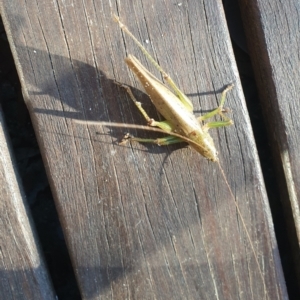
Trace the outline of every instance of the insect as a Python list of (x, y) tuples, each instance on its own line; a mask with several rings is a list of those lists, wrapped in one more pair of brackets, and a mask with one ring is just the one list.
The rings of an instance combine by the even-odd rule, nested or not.
[[(120, 83), (116, 83), (126, 89), (131, 99), (147, 121), (148, 126), (107, 122), (82, 121), (76, 120), (77, 123), (96, 125), (103, 125), (142, 129), (160, 132), (168, 135), (161, 138), (153, 139), (133, 137), (127, 134), (123, 139), (121, 144), (125, 143), (129, 140), (145, 143), (154, 143), (160, 145), (166, 145), (183, 142), (187, 142), (194, 149), (206, 158), (218, 164), (239, 216), (243, 227), (252, 250), (263, 285), (266, 298), (269, 299), (262, 270), (259, 263), (257, 255), (242, 214), (222, 168), (218, 159), (218, 155), (212, 138), (209, 134), (209, 129), (232, 125), (233, 121), (224, 115), (226, 111), (223, 107), (225, 102), (227, 92), (232, 89), (233, 84), (228, 85), (222, 92), (219, 106), (215, 109), (197, 118), (193, 113), (193, 105), (187, 97), (176, 85), (170, 77), (157, 63), (143, 46), (120, 20), (115, 14), (114, 19), (125, 33), (131, 37), (149, 60), (161, 73), (169, 87), (164, 84), (148, 71), (133, 55), (129, 55), (125, 60), (126, 63), (140, 81), (159, 113), (166, 119), (163, 121), (157, 121), (149, 117), (147, 113), (136, 99), (129, 86)], [(220, 121), (203, 122), (217, 115), (221, 117)]]
[[(218, 161), (217, 152), (213, 140), (208, 131), (209, 129), (214, 128), (232, 125), (233, 121), (225, 116), (223, 108), (227, 92), (233, 87), (233, 84), (228, 85), (223, 91), (221, 97), (220, 105), (212, 111), (197, 118), (193, 113), (193, 104), (181, 90), (176, 85), (169, 75), (162, 69), (143, 46), (120, 20), (115, 14), (114, 19), (123, 31), (130, 36), (150, 61), (161, 73), (169, 88), (152, 74), (141, 64), (137, 58), (132, 55), (128, 55), (125, 59), (126, 64), (132, 70), (143, 86), (157, 110), (166, 119), (163, 121), (157, 121), (149, 117), (147, 113), (143, 108), (140, 102), (136, 100), (129, 86), (119, 84), (126, 89), (130, 97), (133, 101), (146, 120), (148, 125), (152, 127), (157, 127), (169, 135), (165, 137), (154, 139), (147, 139), (127, 136), (123, 143), (129, 139), (144, 143), (155, 143), (159, 145), (166, 145), (183, 142), (184, 141), (189, 143), (191, 147), (208, 159), (215, 162)], [(203, 123), (214, 116), (219, 115), (222, 120)]]
[[(183, 142), (187, 142), (190, 146), (206, 158), (218, 164), (239, 215), (254, 255), (256, 262), (263, 283), (266, 299), (268, 296), (262, 271), (252, 242), (241, 212), (221, 166), (218, 160), (218, 154), (214, 144), (213, 140), (208, 131), (212, 128), (217, 128), (232, 125), (233, 121), (224, 115), (226, 111), (223, 107), (225, 102), (227, 92), (233, 88), (233, 84), (228, 85), (222, 92), (219, 106), (215, 109), (197, 118), (193, 112), (193, 104), (188, 98), (177, 86), (168, 74), (162, 69), (145, 48), (135, 37), (115, 14), (113, 19), (118, 23), (120, 27), (137, 45), (149, 60), (161, 73), (168, 86), (163, 83), (152, 74), (141, 64), (137, 58), (130, 54), (125, 60), (127, 65), (140, 81), (155, 107), (158, 111), (165, 119), (164, 121), (157, 121), (149, 117), (147, 113), (143, 108), (140, 102), (137, 101), (129, 86), (122, 84), (118, 84), (124, 87), (135, 104), (146, 120), (149, 128), (156, 127), (154, 131), (164, 132), (169, 135), (162, 138), (152, 139), (132, 137), (127, 135), (122, 142), (123, 143), (129, 139), (135, 141), (145, 143), (154, 143), (160, 145), (166, 145)], [(218, 121), (204, 122), (217, 115), (222, 118)], [(141, 128), (141, 127), (135, 125), (131, 127)]]

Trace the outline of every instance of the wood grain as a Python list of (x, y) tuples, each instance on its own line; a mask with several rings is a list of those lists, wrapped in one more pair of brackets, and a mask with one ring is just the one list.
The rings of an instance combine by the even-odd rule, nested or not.
[(258, 85), (266, 122), (269, 128), (269, 135), (277, 168), (278, 180), (281, 192), (280, 196), (285, 208), (285, 219), (289, 226), (290, 241), (294, 248), (294, 265), (298, 273), (298, 282), (300, 278), (300, 254), (299, 250), (300, 232), (300, 215), (299, 211), (300, 201), (300, 159), (299, 152), (300, 138), (299, 133), (300, 129), (299, 112), (300, 114), (299, 91), (300, 74), (299, 69), (300, 65), (299, 50), (300, 41), (299, 24), (299, 2), (294, 0), (288, 0), (284, 4), (277, 1), (246, 1), (240, 0), (242, 14), (248, 41), (248, 46), (255, 72), (256, 80)]
[[(221, 1), (191, 1), (178, 4), (171, 1), (50, 1), (29, 2), (13, 0), (2, 1), (2, 9), (26, 99), (43, 154), (49, 177), (83, 299), (115, 298), (152, 299), (263, 299), (266, 287), (268, 300), (287, 298), (270, 214), (251, 129), (226, 26)], [(220, 162), (236, 199), (233, 199), (217, 164), (210, 163), (191, 149), (180, 146), (161, 147), (137, 144), (121, 146), (115, 142), (128, 131), (124, 128), (76, 124), (73, 120), (85, 120), (144, 124), (144, 120), (124, 91), (114, 84), (114, 80), (130, 85), (151, 116), (159, 118), (132, 74), (126, 67), (123, 60), (127, 53), (133, 54), (155, 74), (160, 76), (141, 54), (131, 40), (124, 36), (111, 17), (111, 12), (117, 13), (136, 37), (144, 43), (155, 58), (193, 102), (196, 113), (202, 113), (217, 106), (221, 90), (228, 84), (234, 82), (236, 87), (228, 96), (227, 106), (231, 108), (235, 125), (229, 128), (211, 131), (219, 152)], [(237, 202), (255, 250), (252, 250), (233, 201)], [(133, 134), (149, 138), (153, 133), (129, 131)], [(259, 261), (260, 267), (256, 264), (255, 255)], [(263, 278), (259, 272), (259, 267), (263, 272)]]
[(46, 300), (55, 299), (55, 295), (40, 251), (37, 244), (37, 239), (34, 233), (34, 229), (30, 222), (30, 216), (26, 207), (26, 201), (16, 173), (16, 169), (13, 163), (13, 158), (10, 152), (8, 137), (5, 128), (2, 111), (0, 106), (0, 201), (0, 237), (1, 241), (0, 246), (0, 298), (9, 300), (12, 299), (41, 299)]

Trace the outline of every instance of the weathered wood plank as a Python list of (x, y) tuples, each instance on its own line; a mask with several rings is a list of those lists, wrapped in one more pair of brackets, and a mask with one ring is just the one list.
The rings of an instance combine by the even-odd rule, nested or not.
[(294, 254), (295, 264), (300, 281), (300, 225), (300, 215), (299, 211), (300, 201), (300, 158), (299, 154), (300, 136), (300, 121), (299, 117), (300, 111), (299, 93), (300, 89), (300, 59), (299, 55), (300, 33), (299, 0), (289, 0), (282, 3), (278, 1), (248, 1), (240, 0), (242, 14), (248, 41), (248, 47), (253, 65), (267, 124), (269, 128), (270, 138), (276, 160), (281, 191), (281, 198), (285, 206), (286, 220), (289, 224), (291, 241), (294, 246)]
[[(167, 299), (263, 299), (266, 287), (268, 300), (287, 298), (271, 219), (252, 134), (222, 10), (221, 1), (190, 1), (177, 5), (172, 2), (150, 1), (109, 1), (85, 2), (47, 1), (31, 2), (2, 0), (2, 14), (6, 16), (6, 28), (11, 33), (10, 40), (18, 67), (24, 94), (39, 139), (52, 188), (83, 298), (146, 299), (154, 298)], [(216, 108), (222, 87), (234, 81), (237, 87), (230, 93), (227, 105), (232, 108), (235, 127), (211, 131), (220, 154), (220, 161), (237, 202), (256, 252), (251, 247), (229, 190), (217, 164), (210, 163), (190, 149), (176, 146), (162, 147), (134, 144), (123, 147), (114, 143), (127, 131), (123, 128), (89, 126), (73, 123), (73, 119), (144, 124), (144, 121), (123, 90), (114, 85), (115, 79), (135, 87), (134, 93), (147, 103), (147, 97), (139, 91), (140, 87), (123, 62), (126, 52), (134, 54), (152, 71), (157, 74), (129, 39), (124, 39), (119, 28), (111, 19), (111, 11), (118, 12), (124, 22), (141, 41), (151, 40), (147, 47), (178, 84), (191, 98), (197, 112)], [(157, 113), (146, 103), (144, 108), (157, 118)], [(262, 278), (254, 257), (257, 256), (263, 274)], [(153, 136), (147, 132), (137, 132), (139, 136)]]
[(1, 241), (0, 256), (0, 298), (9, 300), (14, 299), (55, 299), (55, 294), (53, 290), (42, 258), (37, 246), (37, 241), (28, 217), (28, 212), (25, 206), (25, 198), (20, 188), (12, 161), (14, 161), (10, 153), (1, 108), (0, 106), (0, 197), (1, 201), (0, 210), (0, 237)]

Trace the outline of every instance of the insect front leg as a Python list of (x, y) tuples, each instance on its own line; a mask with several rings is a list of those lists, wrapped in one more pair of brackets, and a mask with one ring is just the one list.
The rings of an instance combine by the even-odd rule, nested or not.
[(122, 140), (120, 143), (121, 144), (125, 144), (128, 140), (132, 141), (136, 141), (142, 143), (151, 143), (156, 144), (160, 146), (163, 146), (177, 143), (186, 142), (184, 141), (178, 137), (172, 136), (168, 136), (161, 138), (153, 139), (141, 138), (133, 137), (127, 134)]
[(217, 108), (210, 112), (198, 118), (199, 122), (204, 121), (218, 114), (219, 115), (222, 117), (223, 121), (221, 121), (209, 122), (205, 124), (205, 127), (210, 128), (214, 128), (228, 126), (233, 124), (233, 121), (224, 115), (223, 111), (224, 109), (223, 107), (226, 99), (226, 95), (228, 91), (232, 89), (234, 85), (232, 84), (230, 84), (224, 89), (221, 95), (221, 99), (220, 104)]

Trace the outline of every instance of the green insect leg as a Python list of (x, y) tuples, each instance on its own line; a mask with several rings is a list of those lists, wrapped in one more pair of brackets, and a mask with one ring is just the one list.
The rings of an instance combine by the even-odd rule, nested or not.
[(198, 118), (199, 121), (204, 121), (216, 115), (220, 115), (222, 117), (223, 121), (209, 122), (206, 124), (204, 125), (208, 128), (215, 128), (232, 125), (233, 123), (233, 121), (225, 116), (223, 112), (223, 108), (226, 98), (226, 96), (227, 92), (233, 88), (233, 84), (229, 85), (224, 89), (224, 90), (221, 95), (221, 99), (220, 104), (217, 108), (210, 112)]
[(129, 86), (115, 82), (119, 85), (126, 90), (130, 97), (133, 101), (136, 106), (139, 110), (146, 120), (148, 125), (152, 127), (157, 127), (167, 132), (171, 132), (173, 128), (171, 122), (167, 121), (168, 120), (157, 122), (159, 121), (156, 121), (152, 118), (150, 118), (146, 111), (143, 108), (141, 102), (137, 101), (131, 90)]
[(132, 141), (135, 141), (143, 143), (152, 143), (156, 144), (160, 146), (168, 145), (178, 143), (184, 142), (183, 140), (178, 137), (170, 136), (166, 136), (166, 137), (154, 139), (138, 138), (134, 137), (130, 137), (128, 138)]

